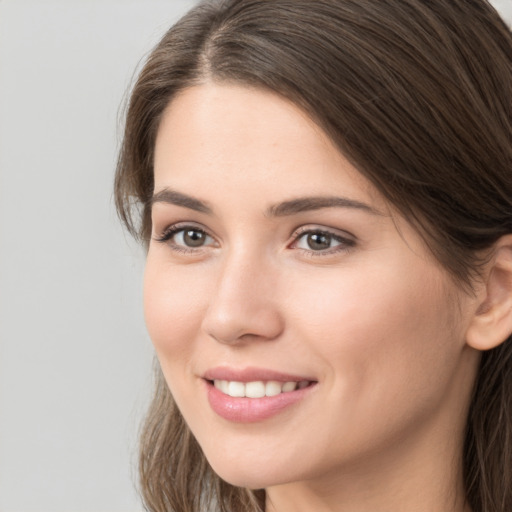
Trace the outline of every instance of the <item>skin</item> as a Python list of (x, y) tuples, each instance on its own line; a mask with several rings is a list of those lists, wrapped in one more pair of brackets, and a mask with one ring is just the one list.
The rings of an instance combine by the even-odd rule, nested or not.
[[(185, 90), (169, 104), (159, 129), (155, 151), (155, 194), (172, 189), (207, 204), (211, 212), (158, 200), (152, 207), (153, 236), (148, 251), (144, 295), (147, 326), (167, 382), (184, 417), (216, 473), (233, 485), (267, 489), (267, 511), (466, 512), (460, 464), (464, 425), (480, 353), (467, 345), (466, 334), (478, 306), (476, 297), (462, 292), (423, 244), (422, 239), (337, 150), (325, 134), (299, 108), (269, 92), (237, 86), (208, 83)], [(209, 368), (225, 365), (236, 368), (259, 367), (313, 378), (318, 382), (304, 399), (267, 420), (248, 424), (235, 424), (218, 416), (209, 405), (202, 376)], [(308, 196), (347, 198), (367, 205), (370, 209), (335, 206), (274, 216), (267, 211), (272, 205)], [(189, 248), (181, 232), (165, 241), (158, 241), (175, 225), (203, 230), (204, 245)], [(312, 250), (303, 232), (319, 230), (333, 233), (329, 250)]]

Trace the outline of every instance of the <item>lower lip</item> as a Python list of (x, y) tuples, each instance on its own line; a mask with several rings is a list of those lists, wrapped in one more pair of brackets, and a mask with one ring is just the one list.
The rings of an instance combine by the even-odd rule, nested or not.
[(315, 386), (311, 385), (305, 388), (283, 393), (272, 397), (252, 398), (242, 397), (244, 398), (232, 397), (223, 393), (212, 385), (208, 380), (206, 383), (209, 403), (214, 412), (223, 418), (231, 422), (240, 423), (248, 423), (261, 421), (270, 418), (303, 399)]

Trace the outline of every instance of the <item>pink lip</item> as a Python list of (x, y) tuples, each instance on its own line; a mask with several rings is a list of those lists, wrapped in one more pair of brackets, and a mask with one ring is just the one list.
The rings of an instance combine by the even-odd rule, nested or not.
[(242, 369), (238, 369), (227, 367), (218, 367), (207, 370), (202, 377), (207, 380), (222, 380), (242, 382), (266, 381), (289, 382), (293, 381), (297, 382), (304, 381), (316, 381), (316, 379), (306, 376), (302, 376), (282, 373), (273, 370), (253, 367), (249, 367)]
[[(310, 378), (281, 373), (270, 370), (254, 368), (248, 368), (240, 370), (224, 367), (208, 370), (203, 377), (205, 383), (209, 403), (214, 412), (228, 421), (236, 423), (248, 423), (262, 421), (275, 415), (306, 397), (315, 386), (316, 381)], [(280, 382), (301, 381), (309, 381), (313, 384), (305, 388), (283, 393), (272, 397), (252, 398), (236, 398), (225, 394), (213, 386), (212, 380), (224, 380), (241, 382), (262, 381), (268, 381), (272, 380)]]

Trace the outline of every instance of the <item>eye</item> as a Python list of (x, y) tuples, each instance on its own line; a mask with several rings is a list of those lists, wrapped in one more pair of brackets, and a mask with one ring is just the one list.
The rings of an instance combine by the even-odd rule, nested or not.
[(156, 241), (169, 244), (173, 249), (185, 251), (199, 249), (206, 246), (210, 246), (215, 244), (215, 240), (203, 230), (194, 226), (170, 226), (160, 237), (156, 238)]
[(347, 237), (340, 236), (339, 234), (332, 233), (328, 231), (316, 229), (310, 229), (304, 231), (297, 236), (292, 248), (302, 249), (309, 252), (322, 253), (331, 253), (349, 249), (355, 245), (355, 241)]
[(188, 247), (195, 248), (200, 247), (204, 245), (210, 240), (207, 239), (211, 238), (205, 232), (198, 229), (182, 229), (174, 234), (174, 242), (178, 245), (182, 245)]

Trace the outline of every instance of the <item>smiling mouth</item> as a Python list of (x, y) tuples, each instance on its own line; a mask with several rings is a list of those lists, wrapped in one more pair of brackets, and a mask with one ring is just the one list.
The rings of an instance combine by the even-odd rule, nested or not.
[(319, 381), (303, 376), (287, 374), (266, 369), (256, 368), (235, 369), (233, 368), (219, 367), (207, 371), (202, 378), (206, 388), (209, 405), (216, 414), (225, 420), (236, 423), (253, 423), (263, 421), (275, 416), (286, 409), (300, 403), (307, 398), (317, 385)]
[(254, 398), (273, 397), (281, 394), (288, 393), (306, 388), (314, 384), (312, 381), (290, 381), (286, 382), (272, 381), (259, 381), (245, 382), (222, 380), (217, 379), (207, 381), (225, 395), (235, 398)]

